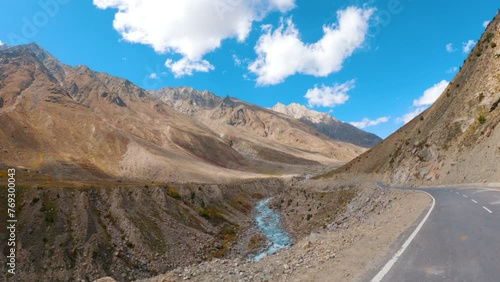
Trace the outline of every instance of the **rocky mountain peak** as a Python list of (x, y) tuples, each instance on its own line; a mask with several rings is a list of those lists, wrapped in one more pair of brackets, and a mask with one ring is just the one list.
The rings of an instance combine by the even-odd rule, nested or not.
[(347, 123), (342, 122), (336, 119), (327, 113), (323, 113), (311, 110), (304, 106), (296, 103), (292, 103), (287, 106), (281, 103), (277, 103), (271, 110), (278, 112), (299, 120), (309, 125), (333, 139), (349, 143), (366, 148), (374, 146), (382, 140), (381, 138), (373, 134), (361, 130)]
[(64, 80), (66, 73), (65, 69), (69, 67), (61, 63), (51, 54), (34, 42), (29, 44), (9, 47), (3, 50), (7, 57), (12, 57), (27, 58), (31, 57), (39, 63), (42, 66), (47, 69), (49, 75), (53, 77), (60, 83)]
[(313, 110), (311, 110), (304, 106), (300, 104), (296, 103), (292, 103), (287, 106), (278, 102), (274, 107), (270, 108), (273, 110), (287, 115), (296, 119), (300, 119), (305, 118), (314, 123), (320, 123), (334, 118), (327, 113), (318, 112)]

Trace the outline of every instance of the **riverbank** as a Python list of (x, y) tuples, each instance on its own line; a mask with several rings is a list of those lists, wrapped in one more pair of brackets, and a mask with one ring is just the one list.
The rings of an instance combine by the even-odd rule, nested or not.
[[(289, 249), (283, 250), (258, 262), (250, 262), (240, 259), (224, 260), (218, 259), (185, 268), (179, 268), (169, 273), (141, 281), (141, 282), (178, 281), (188, 280), (195, 281), (333, 281), (363, 281), (369, 279), (366, 274), (380, 265), (390, 255), (399, 236), (411, 227), (415, 221), (430, 203), (429, 199), (425, 194), (411, 191), (383, 190), (375, 187), (371, 184), (365, 184), (357, 190), (355, 199), (350, 202), (351, 207), (331, 221), (329, 225), (317, 229), (308, 235), (301, 238)], [(321, 197), (317, 197), (315, 204), (326, 204)], [(297, 223), (301, 219), (291, 220), (289, 215), (287, 221)]]

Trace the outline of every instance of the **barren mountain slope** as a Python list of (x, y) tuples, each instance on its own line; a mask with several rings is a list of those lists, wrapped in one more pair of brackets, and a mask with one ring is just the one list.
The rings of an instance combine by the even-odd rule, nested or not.
[(350, 124), (342, 122), (334, 118), (330, 115), (326, 113), (322, 113), (307, 109), (305, 106), (299, 104), (293, 103), (287, 106), (279, 103), (272, 107), (271, 109), (299, 120), (307, 124), (333, 139), (336, 140), (349, 143), (366, 148), (372, 147), (379, 143), (382, 139), (374, 134), (366, 132), (355, 127)]
[(347, 161), (363, 152), (363, 148), (342, 142), (336, 142), (303, 123), (288, 116), (229, 97), (221, 98), (207, 91), (200, 92), (187, 87), (182, 88), (165, 88), (158, 91), (150, 91), (151, 95), (157, 97), (177, 110), (191, 116), (207, 126), (229, 142), (233, 148), (244, 155), (271, 160), (301, 158), (325, 164), (338, 163), (338, 161)]
[(167, 104), (126, 80), (91, 71), (85, 66), (70, 67), (59, 62), (55, 58), (35, 44), (21, 46), (11, 47), (0, 51), (0, 156), (3, 163), (39, 170), (64, 177), (71, 176), (77, 178), (99, 178), (116, 177), (154, 181), (196, 181), (207, 182), (256, 177), (269, 174), (298, 173), (308, 167), (350, 160), (363, 150), (357, 147), (332, 141), (304, 125), (301, 130), (289, 129), (281, 122), (279, 130), (298, 140), (291, 142), (284, 140), (272, 141), (269, 146), (254, 131), (228, 124), (223, 131), (213, 124), (206, 125), (172, 108)]
[(374, 173), (383, 174), (386, 181), (393, 183), (402, 183), (411, 182), (417, 184), (428, 183), (437, 184), (483, 182), (500, 182), (500, 106), (500, 45), (500, 15), (498, 15), (490, 23), (474, 49), (473, 49), (459, 72), (438, 100), (428, 109), (371, 150), (365, 153), (330, 175), (341, 172), (356, 173)]

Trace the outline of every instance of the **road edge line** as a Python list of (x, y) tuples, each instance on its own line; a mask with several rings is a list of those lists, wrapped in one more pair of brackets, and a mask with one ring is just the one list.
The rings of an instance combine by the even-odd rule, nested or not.
[(425, 191), (421, 191), (428, 195), (432, 200), (432, 204), (430, 209), (426, 215), (410, 236), (405, 242), (399, 250), (384, 266), (370, 282), (380, 282), (390, 270), (399, 258), (404, 252), (419, 232), (429, 217), (433, 210), (435, 205), (435, 198), (431, 195)]

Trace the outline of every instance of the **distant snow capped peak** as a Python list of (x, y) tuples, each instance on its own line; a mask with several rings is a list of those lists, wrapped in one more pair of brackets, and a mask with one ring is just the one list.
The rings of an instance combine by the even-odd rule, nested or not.
[(366, 148), (372, 147), (379, 143), (382, 139), (375, 135), (359, 129), (347, 123), (342, 122), (336, 119), (327, 113), (314, 111), (309, 109), (303, 105), (296, 103), (292, 103), (287, 106), (281, 103), (277, 103), (271, 110), (301, 121), (335, 140), (349, 143)]
[(274, 107), (270, 108), (273, 110), (280, 113), (287, 115), (296, 119), (306, 119), (316, 124), (324, 122), (330, 120), (337, 120), (331, 116), (327, 113), (318, 112), (313, 110), (309, 109), (303, 105), (296, 103), (292, 103), (287, 106), (281, 103), (277, 103)]

